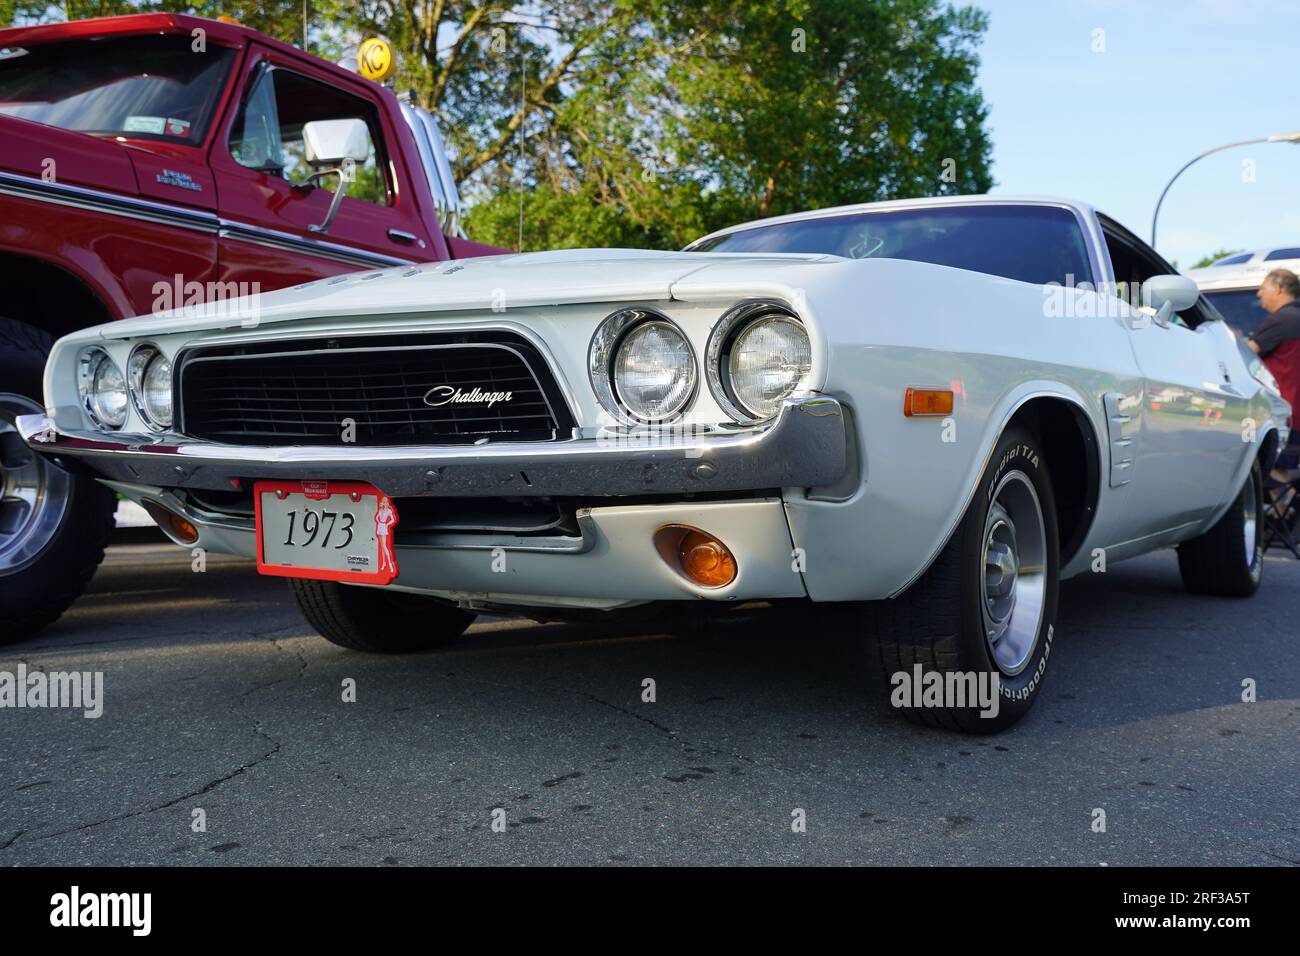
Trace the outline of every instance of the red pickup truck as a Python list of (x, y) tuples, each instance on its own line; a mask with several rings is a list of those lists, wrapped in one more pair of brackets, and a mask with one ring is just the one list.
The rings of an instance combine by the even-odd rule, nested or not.
[(234, 23), (174, 14), (147, 14), (0, 30), (0, 287), (7, 293), (0, 303), (0, 643), (24, 637), (56, 619), (79, 594), (100, 562), (112, 524), (113, 500), (106, 490), (80, 472), (47, 464), (28, 450), (12, 427), (15, 416), (41, 410), (43, 362), (54, 339), (73, 330), (119, 318), (276, 288), (346, 271), (504, 252), (468, 241), (461, 230), (458, 197), (437, 127), (429, 113), (376, 82)]

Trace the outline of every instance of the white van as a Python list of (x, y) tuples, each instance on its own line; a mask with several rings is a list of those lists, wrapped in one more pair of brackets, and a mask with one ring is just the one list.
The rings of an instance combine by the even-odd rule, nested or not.
[(1247, 335), (1255, 329), (1265, 314), (1256, 297), (1256, 293), (1265, 276), (1274, 269), (1284, 268), (1300, 274), (1300, 244), (1229, 254), (1202, 268), (1185, 270), (1185, 274), (1195, 280), (1203, 295), (1223, 316), (1230, 325)]

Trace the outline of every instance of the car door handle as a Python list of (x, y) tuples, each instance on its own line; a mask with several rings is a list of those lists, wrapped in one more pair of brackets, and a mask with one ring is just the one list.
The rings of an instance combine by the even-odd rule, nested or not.
[(388, 230), (387, 235), (391, 240), (405, 244), (413, 244), (417, 242), (418, 238), (415, 234), (394, 228)]

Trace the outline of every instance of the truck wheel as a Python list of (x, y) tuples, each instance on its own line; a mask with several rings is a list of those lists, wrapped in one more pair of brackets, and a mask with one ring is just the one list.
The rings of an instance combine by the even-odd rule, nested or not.
[(114, 525), (115, 495), (88, 475), (66, 471), (30, 449), (17, 432), (14, 419), (20, 415), (43, 413), (42, 374), (53, 339), (42, 331), (16, 321), (0, 318), (0, 645), (27, 638), (57, 619), (84, 589), (102, 559)]
[(962, 521), (931, 567), (901, 597), (863, 605), (869, 666), (897, 709), (911, 722), (977, 734), (997, 732), (1015, 723), (1030, 709), (1039, 694), (1051, 650), (1059, 584), (1058, 531), (1047, 461), (1035, 436), (1015, 426), (1001, 437)]
[(1239, 494), (1232, 505), (1213, 527), (1201, 535), (1178, 546), (1177, 550), (1180, 573), (1187, 591), (1198, 594), (1232, 597), (1250, 597), (1257, 591), (1261, 583), (1264, 552), (1261, 530), (1264, 526), (1262, 474), (1260, 463), (1256, 460)]
[(432, 598), (384, 589), (340, 584), (335, 582), (295, 578), (289, 580), (289, 586), (305, 619), (322, 636), (338, 646), (366, 652), (396, 654), (438, 648), (456, 641), (478, 616)]

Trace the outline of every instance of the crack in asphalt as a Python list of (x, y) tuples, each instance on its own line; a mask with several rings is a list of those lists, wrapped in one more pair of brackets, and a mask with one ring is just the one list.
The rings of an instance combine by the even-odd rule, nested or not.
[(223, 784), (238, 777), (277, 754), (281, 748), (281, 744), (262, 731), (260, 721), (255, 721), (254, 732), (272, 745), (270, 750), (254, 760), (239, 767), (230, 773), (210, 781), (199, 789), (184, 794), (158, 805), (132, 811), (56, 832), (42, 835), (38, 839), (46, 840), (153, 813), (172, 807), (184, 801), (207, 794)]
[(278, 650), (291, 652), (297, 657), (299, 664), (298, 672), (286, 680), (300, 678), (304, 676), (308, 667), (308, 660), (298, 647), (287, 649), (281, 646), (281, 639), (273, 638), (269, 638), (270, 641)]
[(582, 695), (597, 703), (656, 728), (677, 742), (684, 743), (679, 737), (677, 732), (653, 719), (640, 714), (589, 693)]
[[(651, 718), (588, 692), (581, 692), (565, 690), (564, 693), (596, 703), (653, 728), (677, 745), (684, 753), (697, 752), (712, 757), (725, 754), (734, 760), (753, 766), (759, 765), (761, 758), (724, 750), (709, 744), (682, 737), (679, 732)], [(476, 682), (488, 686), (512, 692), (527, 693), (532, 689), (517, 683), (490, 680), (476, 675), (457, 671), (453, 678)], [(793, 769), (777, 762), (772, 763), (785, 769)]]
[[(181, 803), (207, 794), (226, 783), (242, 775), (278, 754), (283, 744), (264, 732), (261, 720), (253, 720), (253, 731), (270, 745), (270, 749), (253, 760), (241, 765), (229, 773), (211, 780), (198, 789), (188, 792), (162, 803), (96, 820), (74, 827), (39, 836), (35, 839), (47, 840), (150, 814), (173, 807)], [(308, 663), (304, 655), (295, 649), (293, 653), (298, 662), (298, 669), (293, 675), (255, 686), (238, 695), (237, 701), (241, 705), (253, 692), (302, 677), (307, 669)], [(13, 846), (27, 831), (20, 831), (0, 846), (0, 852)], [(275, 638), (268, 638), (269, 643), (280, 653), (289, 653)], [(261, 633), (268, 634), (288, 628), (282, 627)], [(31, 667), (25, 659), (19, 661)]]
[(284, 654), (291, 654), (297, 658), (298, 666), (297, 671), (293, 674), (255, 685), (238, 695), (241, 702), (255, 692), (302, 678), (305, 674), (309, 662), (299, 649), (295, 648), (291, 649), (282, 646), (280, 639), (267, 636), (278, 632), (291, 629), (295, 625), (287, 625), (257, 632), (250, 632), (250, 636), (259, 640), (265, 640), (277, 651)]

